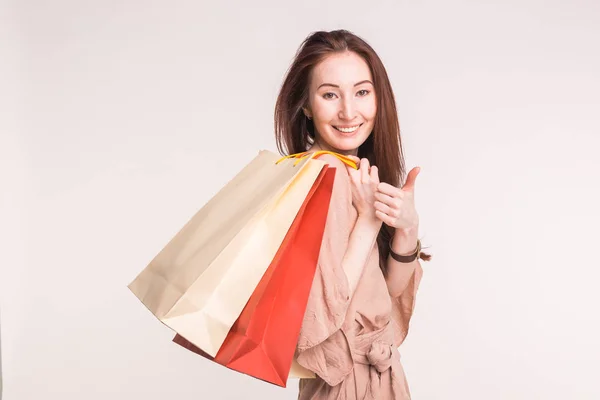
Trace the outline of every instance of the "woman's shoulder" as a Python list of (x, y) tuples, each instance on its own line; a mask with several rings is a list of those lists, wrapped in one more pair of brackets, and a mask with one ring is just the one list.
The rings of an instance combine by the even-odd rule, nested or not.
[(352, 198), (352, 187), (348, 169), (345, 163), (335, 156), (330, 154), (322, 154), (315, 159), (325, 163), (329, 169), (334, 169), (335, 175), (332, 190), (332, 196), (330, 204), (330, 214), (339, 214), (351, 220), (356, 216), (353, 215)]
[(334, 188), (337, 196), (343, 195), (346, 196), (350, 196), (351, 185), (349, 173), (346, 164), (337, 157), (333, 155), (329, 154), (323, 154), (316, 157), (315, 159), (324, 163), (328, 165), (326, 166), (335, 170)]
[(348, 176), (347, 165), (339, 158), (334, 155), (326, 153), (327, 154), (322, 154), (315, 157), (315, 159), (326, 163), (331, 168), (336, 168), (338, 173), (343, 172), (343, 175)]

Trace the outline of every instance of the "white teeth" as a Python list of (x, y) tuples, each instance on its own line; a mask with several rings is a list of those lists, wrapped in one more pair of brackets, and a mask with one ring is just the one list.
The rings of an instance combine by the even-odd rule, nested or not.
[(359, 128), (360, 125), (355, 126), (350, 128), (348, 128), (334, 127), (338, 130), (345, 133), (351, 133), (355, 131)]

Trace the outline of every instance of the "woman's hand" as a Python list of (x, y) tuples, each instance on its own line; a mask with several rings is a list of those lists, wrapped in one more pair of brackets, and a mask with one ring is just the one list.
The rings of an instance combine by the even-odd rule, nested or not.
[(358, 213), (359, 217), (365, 218), (374, 223), (380, 226), (381, 221), (376, 214), (376, 210), (374, 204), (376, 199), (375, 194), (380, 183), (378, 174), (378, 170), (376, 166), (370, 166), (367, 158), (360, 159), (357, 157), (351, 156), (352, 159), (357, 162), (359, 169), (357, 170), (351, 167), (347, 167), (351, 183), (352, 193), (352, 202)]
[(377, 217), (383, 222), (389, 226), (399, 230), (408, 231), (417, 229), (419, 222), (419, 218), (415, 207), (414, 194), (414, 190), (416, 178), (420, 171), (420, 167), (414, 167), (408, 174), (405, 184), (400, 188), (395, 187), (387, 183), (380, 183), (377, 188), (374, 205)]

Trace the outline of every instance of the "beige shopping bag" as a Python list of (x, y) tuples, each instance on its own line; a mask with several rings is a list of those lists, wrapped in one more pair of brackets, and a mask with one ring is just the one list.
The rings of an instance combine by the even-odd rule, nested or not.
[(159, 320), (208, 354), (214, 357), (276, 253), (304, 200), (326, 163), (311, 158), (279, 160), (280, 156), (268, 151), (261, 151), (257, 157), (253, 160), (204, 206), (191, 219), (133, 281), (128, 287)]

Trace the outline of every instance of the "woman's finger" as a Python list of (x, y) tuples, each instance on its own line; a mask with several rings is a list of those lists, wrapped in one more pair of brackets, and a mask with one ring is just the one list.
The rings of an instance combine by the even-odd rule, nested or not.
[(401, 198), (405, 195), (404, 194), (401, 189), (398, 188), (394, 186), (384, 182), (383, 182), (378, 185), (378, 191), (382, 193), (392, 197), (396, 197)]
[(375, 201), (374, 204), (375, 209), (382, 212), (387, 215), (390, 216), (394, 216), (394, 210), (387, 205), (379, 201)]
[(370, 179), (373, 184), (375, 184), (375, 188), (376, 187), (379, 185), (380, 181), (379, 182), (378, 168), (375, 166), (371, 166), (370, 171)]
[(350, 180), (355, 184), (359, 184), (361, 180), (361, 172), (349, 166), (346, 166)]
[(392, 227), (394, 226), (394, 219), (386, 214), (378, 210), (376, 210), (375, 213), (378, 218), (384, 223), (389, 226)]
[(375, 199), (388, 206), (393, 208), (397, 208), (399, 204), (399, 200), (386, 194), (384, 194), (380, 192), (375, 192), (374, 195)]
[(369, 180), (370, 169), (370, 165), (368, 159), (364, 158), (362, 158), (360, 164), (361, 177), (361, 181), (363, 184), (368, 183), (369, 183), (370, 179)]

